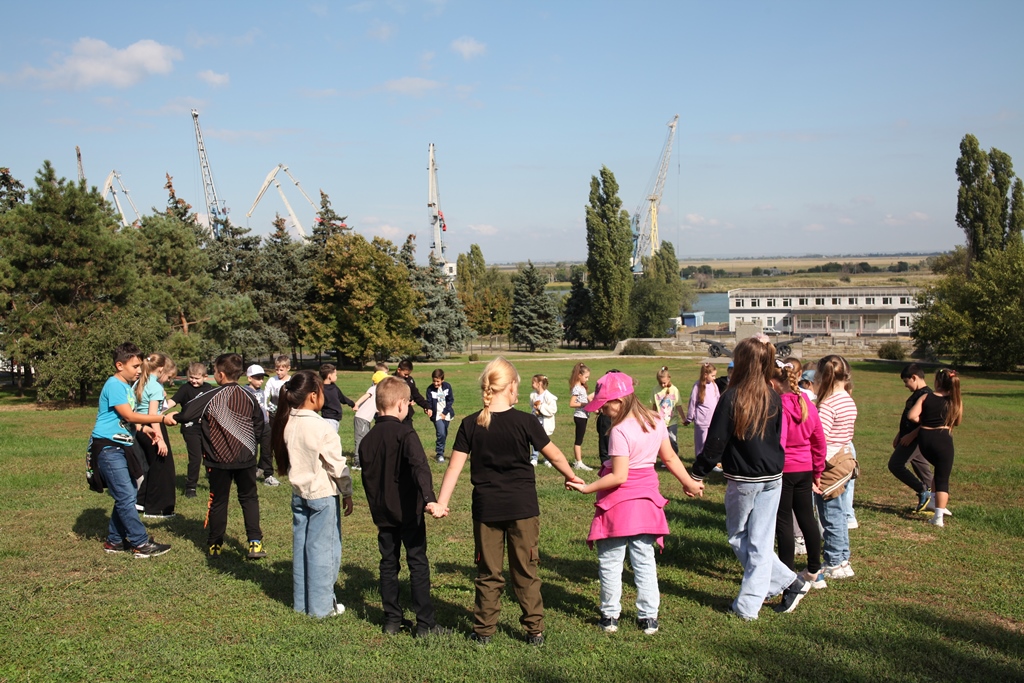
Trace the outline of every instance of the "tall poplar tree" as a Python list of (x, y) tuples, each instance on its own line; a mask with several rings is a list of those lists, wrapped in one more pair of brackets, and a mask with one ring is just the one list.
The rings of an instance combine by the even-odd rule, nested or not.
[(956, 172), (960, 185), (957, 201), (956, 223), (965, 233), (970, 260), (986, 260), (990, 252), (1004, 249), (1012, 243), (1020, 243), (1024, 226), (1024, 187), (1020, 178), (1015, 177), (1010, 156), (994, 147), (986, 154), (975, 136), (966, 134), (960, 144), (961, 154), (956, 164)]
[(618, 195), (619, 187), (612, 172), (603, 165), (598, 176), (591, 177), (589, 204), (586, 209), (587, 245), (588, 249), (587, 264), (593, 301), (593, 319), (596, 340), (605, 344), (611, 344), (629, 335), (631, 320), (629, 309), (629, 297), (633, 282), (631, 269), (632, 239), (628, 212), (622, 209), (622, 202)]

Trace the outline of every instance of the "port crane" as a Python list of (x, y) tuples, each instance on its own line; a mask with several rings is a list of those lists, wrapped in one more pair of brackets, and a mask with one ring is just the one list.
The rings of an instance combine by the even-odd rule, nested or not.
[(215, 237), (219, 236), (217, 227), (219, 219), (226, 219), (228, 210), (224, 202), (218, 198), (211, 169), (205, 147), (199, 121), (199, 112), (192, 108), (191, 113), (193, 120), (201, 170), (204, 184), (205, 200), (209, 225)]
[(433, 258), (442, 262), (442, 267), (448, 280), (454, 280), (456, 273), (456, 264), (449, 262), (446, 255), (446, 250), (443, 240), (443, 234), (448, 229), (440, 205), (434, 144), (430, 142), (429, 147), (428, 182), (428, 207), (433, 237), (432, 252)]
[(632, 270), (635, 275), (640, 275), (643, 271), (642, 258), (654, 256), (661, 247), (658, 232), (658, 210), (661, 200), (668, 171), (674, 139), (679, 117), (678, 113), (667, 125), (669, 130), (658, 165), (640, 204), (632, 216), (631, 223), (634, 245), (632, 260)]
[[(120, 173), (116, 170), (112, 170), (107, 177), (102, 190), (102, 196), (106, 198), (111, 194), (114, 205), (117, 209), (125, 228), (133, 225), (138, 225), (141, 221), (141, 216), (129, 193), (122, 180)], [(136, 219), (133, 223), (129, 222), (122, 205), (118, 197), (118, 190), (114, 185), (115, 181), (134, 212)]]
[(272, 182), (274, 184), (288, 211), (292, 223), (304, 238), (308, 235), (296, 215), (290, 203), (284, 193), (276, 177), (279, 172), (283, 171), (292, 181), (306, 200), (313, 208), (315, 212), (320, 210), (304, 190), (297, 179), (291, 173), (286, 165), (279, 163), (267, 176), (257, 196), (245, 217), (249, 219)]

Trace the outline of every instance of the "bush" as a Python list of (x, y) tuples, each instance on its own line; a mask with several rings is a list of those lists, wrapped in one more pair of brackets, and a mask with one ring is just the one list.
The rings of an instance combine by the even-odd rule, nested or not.
[(479, 361), (481, 359), (480, 358), (479, 354), (474, 353), (470, 353), (467, 359), (471, 362)]
[(887, 341), (880, 346), (878, 352), (878, 357), (882, 359), (898, 361), (904, 360), (906, 356), (906, 352), (903, 345), (896, 341)]
[(655, 355), (655, 348), (649, 343), (637, 340), (630, 340), (625, 343), (621, 355), (634, 356), (651, 356)]

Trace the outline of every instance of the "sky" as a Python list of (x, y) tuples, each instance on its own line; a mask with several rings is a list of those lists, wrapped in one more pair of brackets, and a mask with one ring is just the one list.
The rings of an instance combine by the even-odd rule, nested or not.
[[(736, 2), (373, 0), (350, 2), (145, 2), (118, 10), (85, 3), (35, 1), (6, 6), (0, 33), (5, 55), (0, 67), (0, 162), (28, 187), (45, 159), (64, 177), (76, 178), (75, 146), (80, 145), (88, 183), (99, 186), (115, 168), (143, 214), (166, 204), (165, 174), (172, 174), (177, 192), (205, 216), (203, 185), (190, 109), (197, 110), (217, 190), (233, 222), (268, 235), (275, 213), (288, 214), (272, 186), (249, 219), (246, 215), (269, 171), (283, 162), (318, 204), (321, 188), (356, 232), (400, 242), (415, 233), (421, 262), (432, 242), (427, 204), (428, 144), (435, 144), (448, 259), (478, 243), (488, 263), (580, 261), (586, 258), (585, 210), (591, 178), (607, 165), (619, 183), (624, 208), (633, 214), (650, 187), (674, 114), (680, 117), (659, 214), (660, 232), (682, 258), (945, 251), (964, 241), (955, 221), (959, 143), (966, 132), (1024, 162), (1024, 51), (1019, 40), (1024, 4), (1015, 0), (808, 2)], [(282, 188), (307, 230), (316, 212), (282, 173)]]

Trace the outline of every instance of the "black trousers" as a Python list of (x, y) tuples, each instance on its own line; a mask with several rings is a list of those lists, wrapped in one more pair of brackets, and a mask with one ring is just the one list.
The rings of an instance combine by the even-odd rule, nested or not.
[(821, 568), (821, 537), (817, 521), (814, 516), (814, 508), (812, 487), (813, 483), (813, 473), (809, 471), (796, 473), (784, 473), (782, 479), (782, 492), (776, 519), (776, 538), (778, 545), (778, 558), (790, 569), (795, 571), (794, 561), (795, 545), (793, 522), (794, 513), (805, 540), (808, 561), (807, 571), (816, 574)]
[(418, 629), (429, 629), (436, 625), (434, 608), (430, 596), (430, 570), (426, 551), (427, 541), (424, 517), (419, 514), (415, 523), (399, 527), (378, 527), (378, 544), (381, 557), (379, 566), (380, 574), (380, 591), (386, 624), (398, 625), (402, 621), (403, 611), (399, 603), (399, 575), (402, 545), (406, 550), (406, 561), (409, 569), (412, 604), (412, 608), (416, 616)]
[(167, 431), (165, 425), (159, 425), (167, 450), (167, 456), (160, 456), (152, 440), (140, 429), (137, 433), (138, 441), (146, 456), (149, 468), (137, 493), (137, 504), (143, 506), (144, 514), (157, 515), (168, 515), (174, 513), (176, 500), (175, 468), (173, 456), (170, 446)]
[(242, 510), (247, 537), (247, 541), (262, 540), (262, 533), (260, 527), (260, 514), (255, 465), (242, 469), (223, 469), (207, 467), (210, 490), (210, 497), (206, 525), (208, 529), (208, 545), (223, 543), (227, 522), (231, 483), (236, 483), (238, 500)]
[(192, 427), (182, 427), (181, 434), (186, 445), (188, 458), (187, 475), (185, 489), (196, 489), (202, 464), (202, 436), (201, 427), (196, 425)]
[[(933, 474), (932, 469), (928, 462), (918, 449), (919, 438), (908, 446), (898, 445), (890, 457), (888, 464), (888, 469), (896, 478), (920, 495), (926, 489), (931, 489), (933, 485)], [(908, 462), (913, 468), (916, 476), (909, 471), (906, 466)]]
[(949, 429), (938, 429), (932, 430), (922, 429), (919, 434), (918, 445), (922, 454), (934, 468), (934, 491), (938, 492), (949, 493), (949, 481), (954, 459), (954, 445)]
[(274, 470), (274, 466), (271, 447), (271, 430), (266, 428), (260, 442), (260, 455), (257, 467), (262, 470), (265, 476), (269, 476), (273, 474)]

